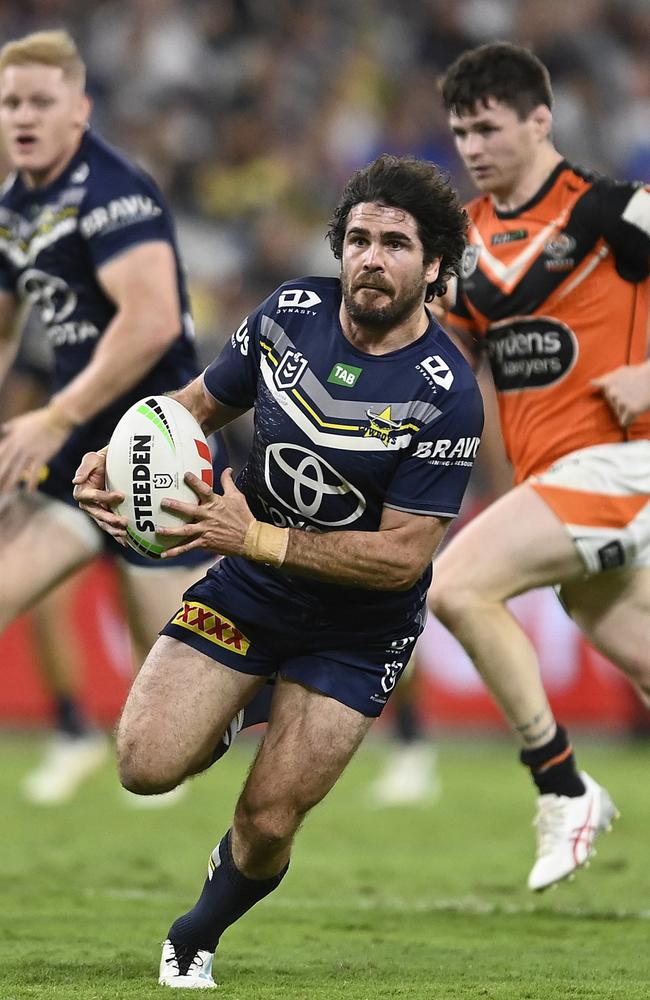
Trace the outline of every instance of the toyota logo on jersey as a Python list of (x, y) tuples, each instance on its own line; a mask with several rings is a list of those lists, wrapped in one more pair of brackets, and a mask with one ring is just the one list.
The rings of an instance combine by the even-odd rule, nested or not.
[(267, 448), (265, 456), (265, 480), (270, 493), (288, 509), (315, 524), (330, 528), (348, 525), (359, 519), (365, 511), (366, 501), (362, 494), (319, 455), (303, 447), (286, 443), (274, 443)]

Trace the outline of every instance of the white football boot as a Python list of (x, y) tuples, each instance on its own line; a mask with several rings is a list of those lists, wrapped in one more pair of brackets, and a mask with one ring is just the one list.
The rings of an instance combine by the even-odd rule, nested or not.
[(174, 945), (168, 938), (163, 944), (158, 981), (160, 985), (175, 988), (200, 989), (216, 988), (216, 984), (212, 976), (212, 966), (214, 954), (208, 951), (200, 950), (194, 950), (192, 946), (180, 945)]
[(588, 863), (590, 857), (595, 854), (594, 845), (595, 839), (601, 832), (610, 830), (613, 822), (620, 815), (606, 790), (595, 782), (587, 773), (581, 772), (581, 777), (585, 787), (584, 795), (571, 797), (546, 794), (539, 796), (534, 825), (537, 831), (537, 858), (528, 878), (528, 889), (535, 891), (541, 891), (570, 876), (574, 871)]
[(30, 802), (40, 805), (58, 805), (71, 800), (82, 783), (104, 763), (109, 753), (109, 740), (103, 732), (94, 730), (83, 735), (74, 737), (63, 733), (58, 733), (53, 736), (47, 745), (44, 758), (37, 768), (26, 776), (22, 785), (23, 796)]
[(411, 743), (401, 745), (392, 751), (384, 771), (369, 788), (370, 804), (376, 807), (392, 807), (404, 805), (431, 804), (439, 800), (441, 792), (440, 781), (437, 770), (437, 751), (430, 743), (418, 740)]

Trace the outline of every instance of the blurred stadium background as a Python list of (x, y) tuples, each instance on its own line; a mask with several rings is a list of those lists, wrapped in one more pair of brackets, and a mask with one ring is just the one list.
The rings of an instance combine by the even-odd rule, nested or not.
[[(73, 33), (88, 64), (94, 126), (153, 173), (172, 203), (189, 277), (201, 355), (207, 364), (252, 306), (290, 275), (336, 272), (324, 234), (326, 220), (349, 173), (382, 151), (425, 156), (447, 168), (466, 197), (472, 193), (458, 162), (436, 94), (436, 77), (463, 48), (505, 37), (532, 46), (550, 68), (556, 97), (555, 130), (557, 145), (569, 159), (621, 177), (650, 180), (650, 2), (646, 0), (497, 0), (319, 0), (4, 0), (0, 5), (0, 37), (4, 40), (46, 27), (65, 26)], [(544, 674), (556, 708), (566, 722), (619, 731), (644, 730), (648, 718), (624, 681), (583, 641), (550, 592), (537, 592), (515, 601), (516, 610), (541, 651)], [(98, 564), (75, 583), (63, 628), (91, 667), (86, 678), (88, 708), (106, 726), (117, 716), (131, 673), (129, 648), (109, 567)], [(420, 700), (427, 719), (439, 729), (467, 726), (500, 729), (501, 723), (469, 661), (446, 633), (432, 622), (420, 647)], [(0, 640), (4, 672), (0, 724), (39, 723), (49, 711), (33, 669), (34, 648), (24, 620)], [(469, 518), (495, 487), (493, 472), (483, 466), (477, 470), (464, 513)], [(47, 370), (47, 348), (35, 323), (25, 339), (24, 357), (30, 370)], [(247, 443), (246, 429), (230, 436), (235, 466), (241, 462)], [(0, 411), (16, 404), (5, 392)]]
[[(556, 142), (568, 158), (618, 176), (650, 181), (650, 0), (89, 0), (0, 0), (0, 40), (48, 27), (68, 27), (87, 61), (95, 127), (152, 172), (172, 203), (189, 278), (202, 358), (208, 362), (252, 306), (290, 275), (335, 272), (324, 234), (326, 221), (348, 173), (383, 150), (426, 156), (447, 168), (466, 197), (472, 193), (459, 167), (436, 95), (436, 76), (463, 48), (502, 37), (532, 45), (554, 77)], [(467, 659), (446, 632), (431, 622), (420, 648), (419, 699), (432, 733), (453, 735), (440, 755), (443, 800), (378, 816), (365, 797), (386, 753), (381, 741), (371, 741), (299, 837), (295, 867), (280, 892), (230, 932), (218, 968), (225, 995), (268, 1000), (414, 998), (646, 998), (650, 966), (647, 945), (647, 830), (650, 807), (646, 796), (649, 744), (619, 738), (647, 732), (648, 720), (625, 681), (583, 641), (549, 590), (516, 601), (517, 612), (540, 650), (545, 678), (559, 717), (593, 732), (595, 741), (580, 740), (581, 762), (612, 790), (623, 816), (615, 837), (604, 839), (594, 869), (554, 894), (532, 899), (523, 886), (533, 851), (531, 787), (517, 769), (511, 739), (477, 740), (477, 732), (505, 738), (505, 730)], [(108, 764), (68, 807), (37, 812), (20, 796), (19, 784), (40, 750), (32, 730), (48, 721), (49, 707), (37, 680), (33, 626), (27, 616), (0, 638), (0, 755), (0, 816), (2, 897), (0, 995), (8, 1000), (154, 997), (158, 943), (170, 918), (193, 899), (206, 853), (229, 820), (231, 805), (250, 757), (251, 743), (242, 738), (217, 770), (195, 782), (175, 815), (124, 808), (113, 767)], [(100, 561), (77, 580), (62, 602), (61, 632), (74, 659), (85, 662), (85, 704), (97, 722), (109, 728), (120, 710), (133, 669), (111, 568)], [(47, 347), (34, 323), (26, 340), (24, 371), (47, 373)], [(497, 486), (489, 468), (478, 468), (464, 513), (470, 518)], [(0, 393), (0, 411), (18, 408), (16, 384)], [(246, 432), (230, 440), (238, 464), (246, 448)]]

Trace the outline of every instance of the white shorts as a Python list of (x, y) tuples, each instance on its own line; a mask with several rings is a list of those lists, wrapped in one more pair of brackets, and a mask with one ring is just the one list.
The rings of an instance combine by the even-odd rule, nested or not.
[(530, 478), (528, 482), (560, 519), (573, 539), (589, 574), (617, 567), (650, 566), (650, 441), (639, 440), (628, 442), (595, 446), (569, 453), (541, 474)]

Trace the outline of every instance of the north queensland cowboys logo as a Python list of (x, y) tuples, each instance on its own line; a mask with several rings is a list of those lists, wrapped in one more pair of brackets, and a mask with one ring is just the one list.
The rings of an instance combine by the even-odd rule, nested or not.
[(355, 487), (341, 476), (336, 469), (314, 452), (306, 448), (288, 443), (274, 443), (267, 448), (265, 458), (265, 481), (270, 492), (288, 509), (315, 524), (330, 528), (351, 524), (362, 516), (366, 508), (365, 498)]
[(296, 386), (299, 382), (308, 365), (307, 359), (298, 351), (289, 348), (283, 355), (273, 375), (274, 382), (279, 390), (288, 390)]
[(374, 412), (370, 409), (366, 409), (366, 414), (369, 420), (369, 426), (364, 433), (364, 437), (370, 437), (379, 438), (383, 443), (387, 447), (396, 440), (397, 433), (405, 427), (404, 423), (399, 420), (393, 420), (391, 416), (391, 406), (389, 405), (380, 412)]

